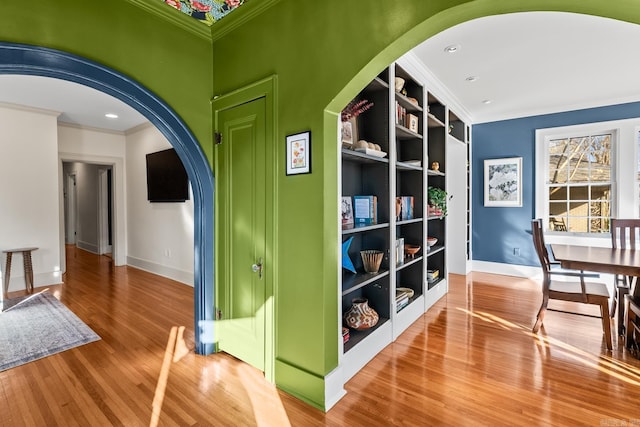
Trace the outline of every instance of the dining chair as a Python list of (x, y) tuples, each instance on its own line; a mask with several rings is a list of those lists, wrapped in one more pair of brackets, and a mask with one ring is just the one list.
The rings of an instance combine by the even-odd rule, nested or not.
[[(544, 241), (542, 219), (533, 219), (532, 226), (533, 242), (543, 270), (543, 280), (542, 287), (543, 299), (533, 329), (533, 333), (537, 333), (542, 325), (547, 308), (549, 300), (561, 300), (600, 306), (601, 321), (607, 349), (612, 350), (611, 326), (609, 315), (609, 293), (606, 284), (597, 282), (585, 281), (585, 272), (566, 270), (553, 270), (547, 248)], [(559, 276), (572, 277), (578, 279), (573, 281), (555, 280), (551, 276)]]
[[(640, 219), (611, 219), (611, 236), (613, 248), (628, 249), (636, 249), (640, 248)], [(629, 292), (632, 285), (633, 277), (625, 276), (619, 274), (615, 276), (613, 297), (611, 302), (610, 317), (612, 318), (616, 317), (616, 307), (618, 311), (617, 319), (624, 319), (624, 312), (625, 308), (624, 299)], [(625, 322), (618, 322), (618, 335), (624, 335), (625, 327)]]
[(632, 295), (625, 295), (626, 315), (626, 335), (625, 344), (627, 348), (635, 352), (636, 356), (640, 358), (640, 298), (633, 298)]

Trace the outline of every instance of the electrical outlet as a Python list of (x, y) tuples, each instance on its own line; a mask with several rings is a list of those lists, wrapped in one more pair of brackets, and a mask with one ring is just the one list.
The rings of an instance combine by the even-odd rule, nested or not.
[(520, 248), (514, 248), (513, 251), (514, 256), (520, 256)]
[(165, 257), (169, 258), (171, 257), (171, 253), (170, 249), (165, 249), (164, 253)]

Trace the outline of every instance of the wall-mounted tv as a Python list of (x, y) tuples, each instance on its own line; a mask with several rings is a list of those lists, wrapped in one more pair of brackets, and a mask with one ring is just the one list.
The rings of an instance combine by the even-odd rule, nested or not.
[(187, 173), (180, 159), (174, 149), (168, 149), (162, 151), (146, 154), (147, 188), (148, 200), (151, 202), (183, 202), (189, 199), (189, 182)]

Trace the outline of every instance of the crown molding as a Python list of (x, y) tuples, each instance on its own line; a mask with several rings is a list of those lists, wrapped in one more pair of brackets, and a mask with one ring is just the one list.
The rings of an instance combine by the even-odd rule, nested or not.
[(125, 0), (149, 13), (157, 16), (207, 41), (211, 41), (211, 27), (187, 15), (168, 6), (160, 1), (151, 2), (147, 0)]
[(0, 108), (4, 108), (8, 109), (24, 111), (34, 113), (52, 116), (57, 117), (63, 113), (53, 110), (36, 107), (34, 107), (23, 105), (4, 102), (0, 102)]
[(58, 127), (72, 128), (73, 129), (89, 131), (114, 135), (123, 136), (125, 135), (125, 132), (116, 130), (102, 128), (91, 126), (81, 125), (73, 123), (68, 122), (58, 121)]

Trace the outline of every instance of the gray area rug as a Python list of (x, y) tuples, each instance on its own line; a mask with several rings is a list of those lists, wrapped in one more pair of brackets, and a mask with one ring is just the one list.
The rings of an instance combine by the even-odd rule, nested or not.
[(44, 291), (40, 293), (4, 301), (4, 311), (0, 313), (0, 372), (5, 370), (94, 341), (100, 340), (100, 337), (67, 308), (61, 302), (48, 292)]

